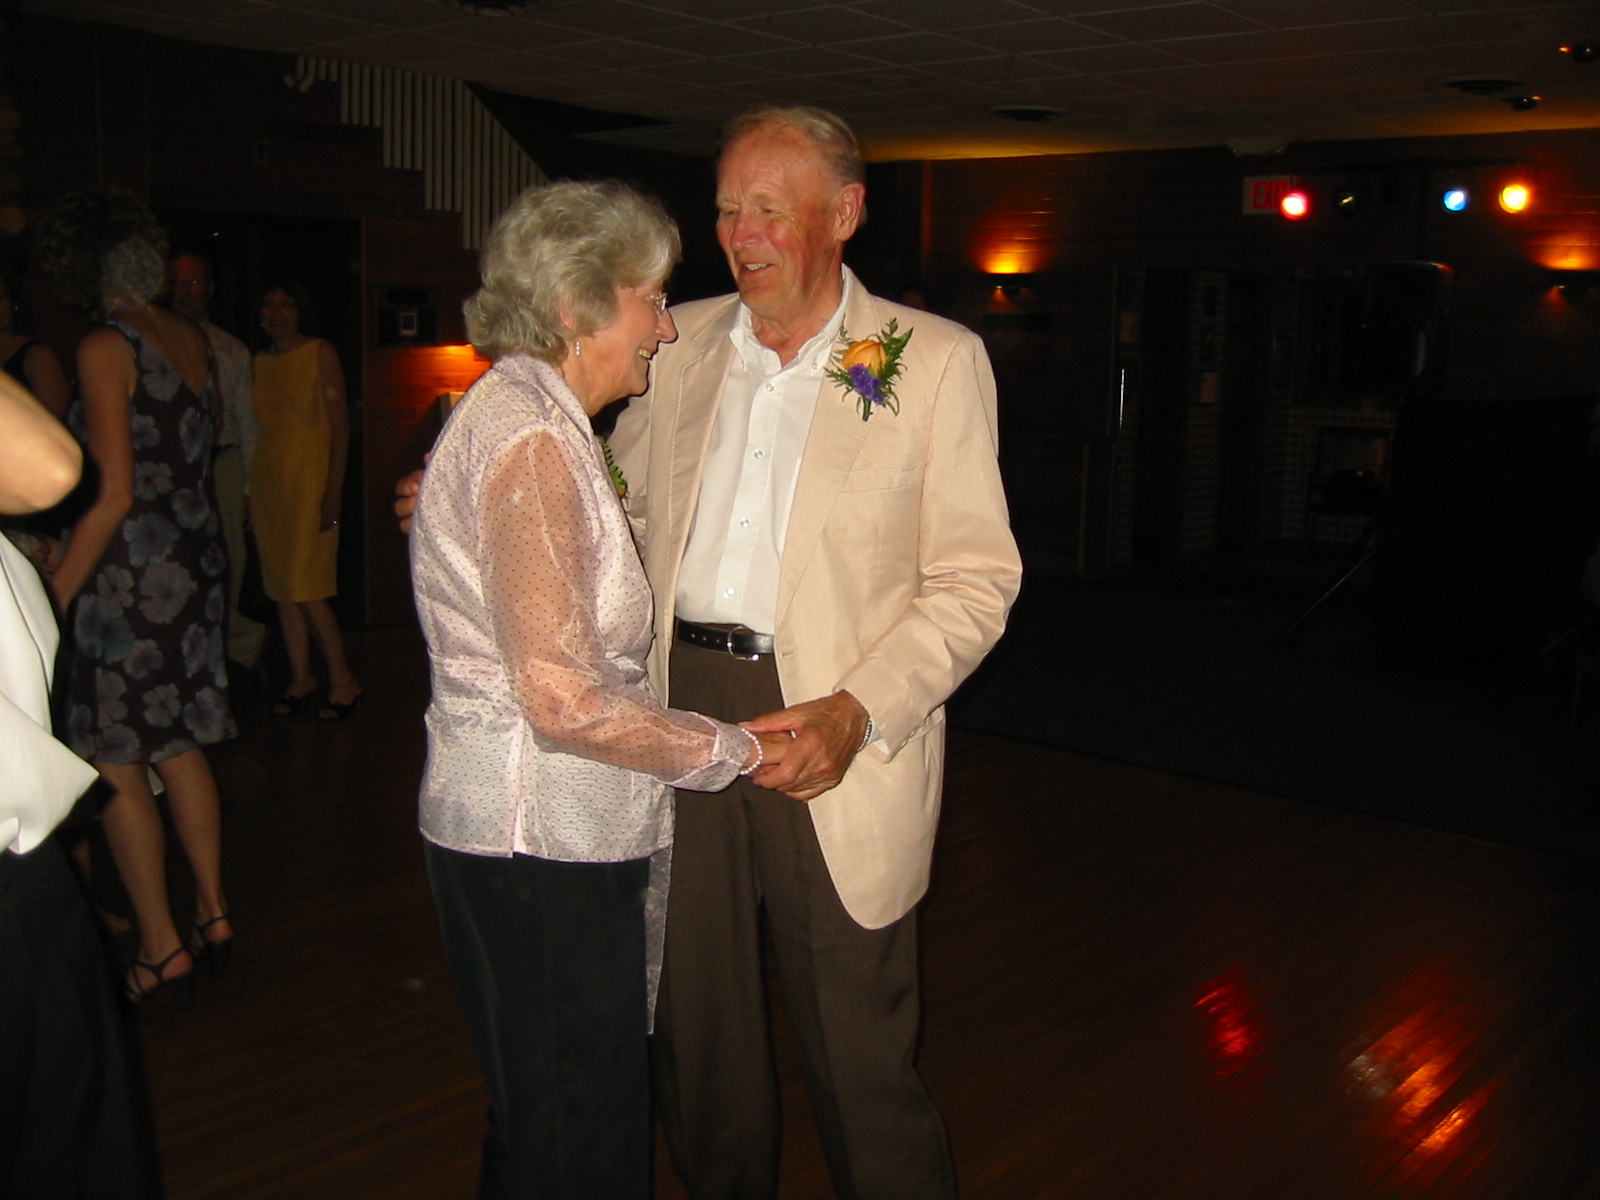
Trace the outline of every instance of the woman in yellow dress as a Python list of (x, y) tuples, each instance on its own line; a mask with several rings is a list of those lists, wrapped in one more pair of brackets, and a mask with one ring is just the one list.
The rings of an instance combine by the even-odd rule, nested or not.
[(322, 719), (338, 719), (354, 712), (362, 691), (346, 660), (342, 638), (328, 598), (335, 595), (340, 502), (347, 456), (349, 427), (344, 378), (336, 351), (328, 341), (315, 337), (315, 311), (305, 293), (291, 283), (269, 287), (262, 297), (259, 320), (272, 345), (254, 357), (253, 407), (260, 428), (251, 468), (250, 515), (259, 550), (265, 591), (278, 605), (280, 624), (292, 671), (289, 686), (273, 710), (284, 715), (308, 709), (319, 684), (311, 669), (310, 641), (315, 638), (330, 675), (327, 701), (316, 713)]

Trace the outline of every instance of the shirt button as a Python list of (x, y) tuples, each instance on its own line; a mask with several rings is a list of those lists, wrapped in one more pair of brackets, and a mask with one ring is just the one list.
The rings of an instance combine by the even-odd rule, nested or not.
[(771, 383), (767, 383), (765, 386), (765, 391), (771, 392), (775, 390), (775, 385)]
[(754, 450), (754, 458), (758, 459), (763, 459), (765, 456), (765, 452), (761, 449)]
[(724, 592), (724, 597), (733, 597), (735, 594), (735, 589), (731, 588), (727, 588)]
[(739, 524), (741, 528), (748, 528), (750, 524), (750, 520), (747, 518), (740, 518)]

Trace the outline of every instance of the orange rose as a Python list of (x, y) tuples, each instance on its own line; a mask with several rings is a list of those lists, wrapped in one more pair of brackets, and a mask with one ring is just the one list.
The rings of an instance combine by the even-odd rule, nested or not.
[(841, 369), (848, 371), (855, 366), (863, 366), (874, 375), (879, 375), (885, 365), (886, 357), (883, 344), (876, 339), (864, 339), (852, 343), (842, 358)]

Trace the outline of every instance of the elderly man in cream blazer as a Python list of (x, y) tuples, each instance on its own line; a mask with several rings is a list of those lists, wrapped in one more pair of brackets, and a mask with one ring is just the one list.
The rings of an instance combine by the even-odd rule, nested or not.
[(675, 1165), (697, 1200), (776, 1197), (781, 1124), (761, 987), (759, 911), (764, 911), (830, 1171), (840, 1198), (927, 1200), (955, 1196), (955, 1177), (941, 1121), (912, 1065), (918, 1027), (914, 907), (926, 889), (940, 802), (945, 734), (942, 704), (998, 639), (1021, 578), (997, 465), (994, 379), (980, 340), (960, 325), (871, 296), (842, 264), (843, 246), (862, 220), (865, 191), (854, 137), (840, 119), (815, 109), (758, 109), (730, 125), (718, 171), (718, 232), (740, 294), (675, 307), (679, 340), (658, 353), (651, 391), (623, 414), (613, 439), (658, 607), (650, 673), (672, 702), (795, 737), (786, 759), (717, 796), (679, 795), (664, 977), (655, 1040), (658, 1104)]

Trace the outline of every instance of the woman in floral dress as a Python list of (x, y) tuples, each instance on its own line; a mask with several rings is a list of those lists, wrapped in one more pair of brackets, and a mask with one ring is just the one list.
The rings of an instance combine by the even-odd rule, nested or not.
[[(41, 234), (40, 252), (66, 300), (92, 303), (107, 321), (82, 341), (77, 354), (80, 394), (74, 417), (100, 473), (99, 496), (73, 529), (52, 581), (73, 646), (66, 692), (66, 740), (94, 765), (114, 791), (101, 820), (138, 920), (139, 950), (127, 973), (126, 992), (135, 1003), (169, 982), (180, 1006), (191, 998), (195, 959), (210, 956), (214, 974), (225, 968), (232, 935), (220, 880), (220, 816), (216, 785), (201, 746), (235, 736), (222, 656), (227, 566), (208, 476), (215, 407), (207, 343), (196, 326), (150, 303), (165, 284), (164, 239), (147, 210), (126, 196), (100, 193), (71, 196)], [(166, 886), (163, 826), (149, 780), (149, 766), (161, 777), (195, 880), (195, 918), (183, 934), (171, 915)]]

